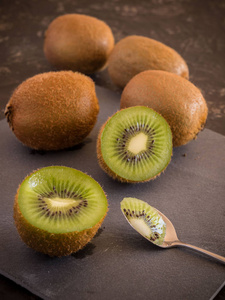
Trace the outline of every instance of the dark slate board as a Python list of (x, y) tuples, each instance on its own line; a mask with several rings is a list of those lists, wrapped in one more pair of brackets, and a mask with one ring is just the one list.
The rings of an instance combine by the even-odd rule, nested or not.
[[(198, 139), (184, 146), (175, 149), (171, 163), (162, 175), (153, 181), (146, 183), (133, 185), (115, 182), (104, 173), (98, 165), (96, 155), (96, 138), (101, 124), (119, 108), (119, 96), (107, 90), (97, 87), (97, 93), (100, 103), (100, 113), (98, 121), (94, 129), (82, 145), (73, 149), (57, 152), (39, 153), (31, 150), (20, 143), (11, 132), (5, 120), (0, 121), (0, 158), (1, 162), (0, 177), (1, 198), (0, 223), (0, 272), (37, 295), (45, 299), (90, 299), (183, 299), (202, 300), (209, 299), (221, 285), (225, 278), (225, 266), (207, 257), (187, 249), (175, 248), (166, 250), (158, 248), (143, 238), (130, 227), (120, 211), (120, 201), (126, 196), (133, 196), (148, 202), (166, 214), (175, 225), (178, 235), (181, 240), (219, 254), (225, 256), (225, 201), (224, 197), (225, 191), (224, 181), (225, 177), (225, 137), (206, 129), (200, 133)], [(62, 258), (49, 258), (30, 249), (20, 240), (13, 222), (13, 208), (14, 196), (18, 186), (25, 176), (34, 170), (48, 165), (63, 165), (76, 168), (87, 173), (100, 183), (108, 196), (109, 204), (109, 210), (108, 215), (97, 235), (86, 248), (75, 254)]]

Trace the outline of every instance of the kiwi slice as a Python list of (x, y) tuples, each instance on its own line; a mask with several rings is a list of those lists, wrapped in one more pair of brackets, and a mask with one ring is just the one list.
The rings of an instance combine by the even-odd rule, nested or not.
[(130, 225), (143, 236), (155, 244), (160, 245), (163, 243), (166, 232), (166, 225), (162, 218), (156, 209), (145, 202), (141, 200), (134, 198), (129, 197), (122, 200), (121, 205), (121, 209), (123, 214), (126, 218)]
[(108, 206), (106, 197), (101, 187), (94, 179), (78, 170), (67, 167), (59, 166), (50, 166), (35, 171), (24, 179), (19, 187), (15, 198), (14, 209), (14, 218), (17, 229), (23, 241), (30, 247), (37, 251), (42, 252), (51, 256), (63, 256), (68, 255), (81, 249), (93, 238), (104, 219), (106, 215)]
[(115, 179), (124, 182), (144, 182), (153, 179), (161, 173), (167, 166), (171, 160), (172, 150), (172, 134), (169, 126), (165, 119), (159, 114), (150, 108), (142, 106), (137, 106), (124, 109), (117, 112), (102, 126), (98, 137), (97, 148), (97, 152), (99, 163), (103, 170)]

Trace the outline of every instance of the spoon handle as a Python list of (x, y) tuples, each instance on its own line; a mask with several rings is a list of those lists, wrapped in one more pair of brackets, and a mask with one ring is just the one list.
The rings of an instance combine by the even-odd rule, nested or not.
[(211, 252), (195, 246), (185, 243), (184, 243), (180, 241), (176, 241), (172, 244), (175, 246), (180, 246), (185, 247), (196, 250), (197, 251), (204, 254), (214, 258), (215, 259), (225, 264), (225, 257), (221, 256)]

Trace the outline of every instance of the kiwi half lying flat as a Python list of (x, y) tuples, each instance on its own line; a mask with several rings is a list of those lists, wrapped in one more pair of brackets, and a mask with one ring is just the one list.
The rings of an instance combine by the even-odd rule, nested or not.
[(163, 243), (166, 232), (166, 225), (162, 218), (156, 209), (145, 202), (141, 200), (134, 198), (128, 198), (130, 197), (122, 199), (124, 200), (121, 203), (121, 208), (122, 212), (132, 227), (137, 231), (143, 236), (155, 244), (159, 245)]
[(102, 127), (98, 137), (97, 148), (97, 152), (99, 163), (103, 170), (115, 179), (117, 179), (123, 182), (143, 182), (154, 178), (164, 170), (170, 162), (172, 153), (172, 134), (169, 125), (161, 115), (149, 108), (142, 106), (136, 106), (119, 111), (112, 116)]
[(17, 229), (23, 241), (30, 247), (37, 251), (53, 256), (63, 256), (68, 255), (81, 249), (93, 238), (104, 219), (106, 215), (108, 206), (106, 197), (103, 190), (97, 182), (89, 176), (77, 170), (71, 168), (59, 166), (52, 166), (39, 169), (26, 177), (19, 187), (15, 198), (14, 211), (14, 218)]

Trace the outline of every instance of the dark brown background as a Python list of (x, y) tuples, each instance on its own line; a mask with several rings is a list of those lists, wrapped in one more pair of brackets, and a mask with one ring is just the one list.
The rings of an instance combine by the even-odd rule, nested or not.
[[(219, 133), (225, 135), (225, 56), (225, 0), (152, 0), (148, 1), (140, 0), (121, 1), (117, 0), (106, 1), (96, 0), (66, 0), (62, 1), (50, 0), (0, 0), (0, 119), (4, 118), (4, 108), (14, 89), (25, 79), (38, 73), (53, 70), (46, 60), (43, 53), (43, 43), (44, 33), (49, 23), (59, 15), (67, 13), (77, 13), (86, 14), (97, 17), (105, 21), (112, 29), (116, 42), (125, 36), (134, 34), (146, 36), (160, 41), (173, 48), (179, 52), (187, 62), (190, 72), (190, 81), (200, 88), (207, 102), (209, 109), (209, 114), (206, 127)], [(6, 278), (0, 276), (0, 295), (2, 299), (37, 299), (33, 295), (17, 286)], [(106, 70), (92, 76), (97, 85), (105, 87), (118, 93), (122, 92), (112, 84)], [(225, 296), (221, 293), (216, 298), (221, 299)]]

